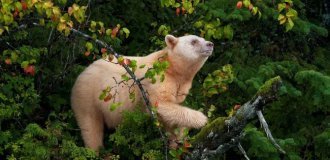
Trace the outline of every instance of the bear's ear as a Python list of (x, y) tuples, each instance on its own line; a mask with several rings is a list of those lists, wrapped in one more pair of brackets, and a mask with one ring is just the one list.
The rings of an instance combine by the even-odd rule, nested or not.
[(177, 43), (178, 42), (178, 38), (177, 38), (172, 35), (166, 35), (165, 40), (167, 47), (171, 48), (170, 49), (174, 48), (174, 47)]

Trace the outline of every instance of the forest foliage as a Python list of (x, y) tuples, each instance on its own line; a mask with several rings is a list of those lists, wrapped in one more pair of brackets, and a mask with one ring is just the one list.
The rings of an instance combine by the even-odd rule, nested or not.
[[(244, 130), (245, 134), (242, 144), (251, 159), (325, 159), (330, 157), (330, 62), (330, 50), (328, 34), (330, 21), (329, 3), (324, 0), (303, 1), (299, 0), (209, 0), (205, 1), (193, 0), (147, 0), (143, 1), (125, 0), (121, 1), (107, 0), (78, 0), (74, 1), (60, 0), (0, 0), (0, 159), (163, 159), (165, 155), (162, 141), (149, 115), (138, 110), (132, 113), (124, 113), (123, 123), (115, 130), (108, 130), (104, 140), (105, 147), (98, 156), (91, 150), (84, 148), (80, 133), (70, 106), (70, 91), (75, 80), (81, 71), (92, 62), (111, 53), (91, 40), (87, 40), (71, 32), (69, 28), (73, 28), (112, 45), (115, 50), (123, 55), (142, 56), (165, 47), (164, 36), (168, 34), (179, 36), (190, 34), (198, 35), (214, 42), (216, 50), (195, 78), (191, 92), (184, 103), (192, 108), (202, 110), (211, 120), (232, 115), (234, 108), (250, 99), (264, 82), (270, 78), (280, 76), (283, 81), (278, 100), (266, 107), (264, 112), (274, 136), (287, 155), (281, 155), (268, 140), (257, 122), (253, 121)], [(187, 132), (181, 148), (169, 151), (170, 158), (177, 159), (190, 148), (189, 141), (199, 130)], [(232, 149), (224, 155), (218, 156), (228, 159), (244, 159), (238, 149)], [(147, 78), (153, 79), (154, 75), (163, 73), (162, 69), (146, 74)]]

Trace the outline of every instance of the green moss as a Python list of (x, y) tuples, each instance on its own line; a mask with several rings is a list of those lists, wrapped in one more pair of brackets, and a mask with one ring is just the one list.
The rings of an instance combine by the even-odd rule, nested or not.
[(275, 86), (281, 83), (281, 79), (280, 76), (276, 76), (276, 77), (270, 79), (265, 82), (264, 85), (261, 86), (258, 91), (256, 95), (257, 96), (263, 96), (269, 94), (273, 88)]
[(208, 133), (209, 134), (211, 132), (217, 132), (222, 131), (225, 126), (225, 120), (229, 119), (226, 117), (218, 117), (218, 118), (214, 120), (201, 129), (201, 130), (197, 135), (192, 138), (193, 140), (192, 139), (192, 144), (194, 144), (194, 143), (202, 141), (206, 139)]

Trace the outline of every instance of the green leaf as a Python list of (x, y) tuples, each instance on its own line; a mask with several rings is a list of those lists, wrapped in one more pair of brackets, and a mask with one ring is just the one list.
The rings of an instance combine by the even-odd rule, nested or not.
[(136, 97), (135, 95), (135, 92), (131, 92), (130, 94), (129, 92), (129, 99), (133, 100), (131, 101), (134, 102)]
[(99, 97), (99, 100), (104, 100), (107, 94), (108, 93), (104, 90), (103, 90)]
[(146, 65), (144, 64), (139, 66), (140, 69), (145, 68)]
[(284, 2), (289, 3), (291, 6), (293, 4), (292, 0), (284, 0)]
[(124, 75), (121, 75), (122, 80), (127, 81), (130, 79), (126, 74), (122, 74)]
[(15, 52), (11, 52), (11, 58), (12, 62), (16, 62), (18, 57), (17, 53)]
[(172, 6), (175, 8), (177, 8), (181, 6), (181, 4), (180, 3), (176, 3)]
[(23, 10), (22, 9), (22, 4), (19, 2), (15, 2), (15, 6), (18, 10), (19, 11)]
[(218, 91), (214, 88), (210, 88), (207, 92), (209, 97), (211, 97), (213, 95), (218, 94)]
[(128, 66), (133, 69), (132, 70), (134, 73), (137, 67), (137, 61), (135, 60), (131, 60), (129, 65)]
[(165, 79), (165, 74), (162, 74), (160, 80), (162, 83)]
[(197, 6), (200, 2), (200, 0), (194, 0), (193, 2), (193, 6)]
[(203, 21), (198, 21), (194, 23), (194, 27), (199, 28), (201, 28), (203, 25)]
[(91, 51), (93, 48), (93, 44), (90, 42), (86, 42), (85, 46), (88, 51)]
[(27, 61), (23, 61), (21, 64), (22, 69), (23, 68), (26, 68), (29, 64), (29, 62)]
[(234, 32), (233, 34), (233, 30), (231, 26), (229, 25), (228, 25), (224, 27), (224, 37), (230, 40), (232, 40), (233, 36)]
[(90, 28), (88, 29), (92, 32), (95, 32), (96, 27), (97, 23), (95, 21), (91, 21)]
[(152, 82), (151, 80), (152, 84), (154, 84), (156, 83), (156, 78), (152, 77)]
[(113, 29), (107, 29), (106, 31), (106, 35), (111, 36), (112, 30)]
[(118, 102), (110, 104), (109, 110), (112, 111), (116, 110), (116, 109), (122, 105), (122, 103), (121, 102)]

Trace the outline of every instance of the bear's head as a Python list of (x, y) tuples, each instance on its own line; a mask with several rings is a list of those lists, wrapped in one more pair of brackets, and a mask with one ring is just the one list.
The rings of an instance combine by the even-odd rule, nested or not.
[(190, 61), (197, 61), (195, 60), (201, 61), (205, 60), (212, 54), (214, 45), (211, 41), (207, 41), (203, 38), (193, 35), (189, 35), (181, 37), (175, 37), (172, 35), (168, 35), (165, 37), (165, 41), (167, 46), (169, 56), (175, 56)]

